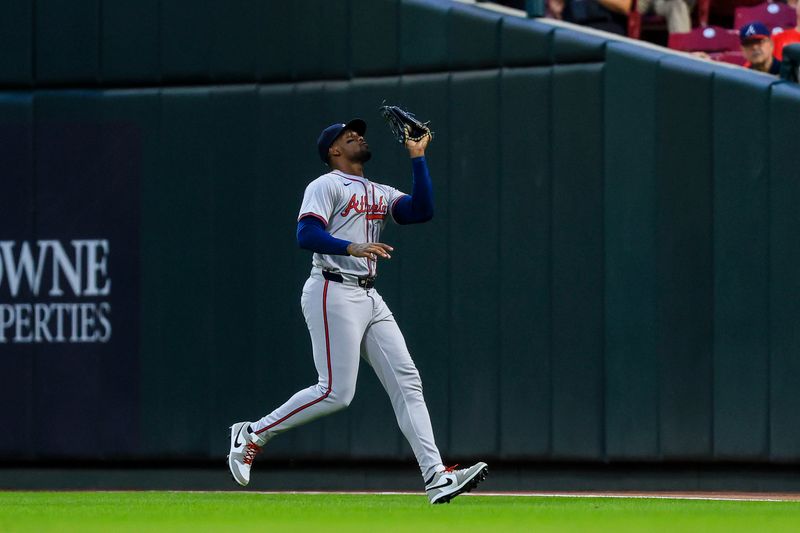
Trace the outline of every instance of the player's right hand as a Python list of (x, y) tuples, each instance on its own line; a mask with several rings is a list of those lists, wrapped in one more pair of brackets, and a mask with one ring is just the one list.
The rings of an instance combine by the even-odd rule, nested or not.
[(378, 257), (388, 259), (392, 258), (389, 252), (393, 251), (393, 247), (383, 243), (350, 243), (347, 248), (349, 255), (356, 257), (364, 257), (375, 261)]

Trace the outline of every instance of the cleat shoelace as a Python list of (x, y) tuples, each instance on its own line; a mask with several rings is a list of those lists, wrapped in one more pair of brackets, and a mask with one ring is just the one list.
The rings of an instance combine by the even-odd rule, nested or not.
[(460, 464), (454, 464), (456, 465), (446, 467), (444, 471), (449, 473), (454, 472), (459, 465)]
[(260, 451), (261, 447), (256, 444), (252, 442), (248, 442), (245, 449), (243, 463), (248, 465), (252, 465), (252, 463), (255, 457)]

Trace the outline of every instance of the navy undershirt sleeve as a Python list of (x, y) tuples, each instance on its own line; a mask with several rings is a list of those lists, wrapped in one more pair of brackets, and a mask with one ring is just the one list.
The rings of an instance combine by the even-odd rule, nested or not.
[(300, 248), (306, 249), (316, 253), (332, 255), (349, 255), (346, 248), (351, 242), (335, 238), (326, 231), (322, 221), (312, 216), (307, 216), (300, 219), (297, 226), (297, 241)]
[(434, 210), (432, 184), (425, 157), (412, 158), (412, 175), (413, 179), (412, 194), (404, 196), (395, 202), (392, 212), (394, 218), (398, 224), (407, 224), (427, 222), (432, 219)]

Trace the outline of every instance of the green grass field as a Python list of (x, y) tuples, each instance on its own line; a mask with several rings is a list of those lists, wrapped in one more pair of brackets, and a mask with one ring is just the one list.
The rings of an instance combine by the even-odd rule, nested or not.
[(448, 505), (430, 506), (423, 495), (273, 494), (242, 493), (129, 492), (0, 492), (0, 532), (30, 531), (218, 531), (379, 532), (399, 531), (419, 533), (429, 531), (475, 532), (528, 531), (559, 532), (669, 532), (682, 531), (715, 532), (800, 531), (800, 502), (711, 501), (666, 499), (555, 498), (502, 496), (461, 496)]

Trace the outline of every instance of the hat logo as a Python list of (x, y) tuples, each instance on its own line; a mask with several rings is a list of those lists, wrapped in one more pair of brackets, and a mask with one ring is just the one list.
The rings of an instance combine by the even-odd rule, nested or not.
[(745, 35), (750, 36), (748, 35), (753, 35), (756, 33), (755, 28), (753, 25), (749, 26), (745, 33)]

